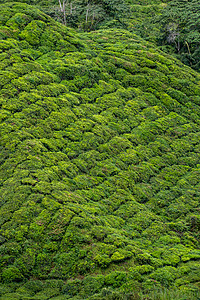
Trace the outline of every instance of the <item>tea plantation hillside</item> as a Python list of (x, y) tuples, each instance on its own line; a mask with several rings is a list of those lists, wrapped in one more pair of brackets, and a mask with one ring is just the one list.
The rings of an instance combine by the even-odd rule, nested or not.
[(126, 30), (114, 29), (79, 34), (55, 21), (35, 8), (22, 3), (8, 3), (0, 5), (0, 121), (0, 300), (21, 299), (25, 300), (104, 299), (166, 299), (164, 294), (168, 293), (170, 299), (199, 299), (200, 277), (200, 250), (199, 246), (200, 212), (199, 204), (200, 192), (200, 75), (193, 70)]
[[(34, 6), (61, 23), (66, 24), (70, 27), (75, 28), (80, 31), (90, 31), (99, 29), (118, 28), (126, 29), (156, 43), (157, 43), (158, 36), (163, 36), (163, 30), (160, 32), (159, 28), (161, 25), (155, 17), (161, 14), (163, 10), (169, 1), (165, 0), (123, 0), (119, 1), (115, 0), (103, 0), (97, 1), (93, 0), (89, 1), (73, 0), (65, 1), (61, 0), (61, 9), (59, 4), (59, 0), (16, 0), (16, 2), (24, 2)], [(7, 0), (0, 0), (0, 3), (5, 3), (10, 2)], [(63, 2), (65, 7), (65, 14), (63, 11)], [(90, 2), (90, 7), (88, 12), (88, 2)], [(87, 15), (87, 21), (86, 18), (86, 13)]]

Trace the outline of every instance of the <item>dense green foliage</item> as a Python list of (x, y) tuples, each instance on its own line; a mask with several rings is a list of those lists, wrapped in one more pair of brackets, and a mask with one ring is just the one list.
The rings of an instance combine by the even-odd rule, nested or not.
[(160, 35), (160, 24), (156, 23), (155, 25), (155, 20), (157, 20), (158, 16), (162, 14), (163, 9), (166, 5), (166, 1), (157, 0), (153, 0), (149, 1), (143, 0), (138, 2), (137, 0), (130, 0), (130, 14), (127, 16), (126, 23), (128, 23), (128, 30), (132, 32), (133, 32), (149, 41), (157, 43), (157, 40)]
[[(102, 28), (128, 28), (128, 30), (138, 34), (143, 37), (155, 41), (158, 34), (160, 34), (158, 24), (155, 25), (152, 21), (153, 18), (161, 13), (166, 4), (167, 0), (156, 0), (142, 0), (138, 2), (137, 0), (89, 0), (91, 1), (85, 0), (16, 0), (16, 2), (23, 2), (35, 6), (59, 22), (82, 31), (89, 31)], [(0, 3), (7, 3), (7, 0), (0, 0)]]
[(198, 70), (200, 70), (200, 11), (200, 7), (199, 0), (175, 0), (171, 1), (163, 11), (159, 21), (162, 26), (162, 34), (159, 35), (159, 39), (162, 43), (166, 44), (166, 43), (174, 45), (175, 50), (179, 55), (178, 57), (185, 63), (193, 67)]
[(200, 193), (200, 105), (200, 75), (174, 58), (160, 51), (134, 34), (122, 29), (101, 30), (88, 33), (77, 34), (74, 30), (60, 24), (35, 8), (22, 3), (7, 3), (0, 6), (0, 109), (0, 227), (0, 299), (52, 299), (56, 300), (71, 299), (141, 299), (147, 295), (153, 299), (181, 299), (185, 294), (185, 299), (199, 299), (200, 265), (199, 233), (200, 225), (199, 203)]
[[(121, 0), (120, 2), (117, 0), (41, 0), (17, 0), (17, 2), (24, 2), (31, 5), (34, 5), (53, 18), (58, 21), (66, 25), (86, 31), (94, 30), (102, 26), (106, 26), (123, 27), (127, 27), (123, 20), (129, 16), (130, 7), (126, 0)], [(5, 0), (0, 0), (0, 3), (9, 2)]]

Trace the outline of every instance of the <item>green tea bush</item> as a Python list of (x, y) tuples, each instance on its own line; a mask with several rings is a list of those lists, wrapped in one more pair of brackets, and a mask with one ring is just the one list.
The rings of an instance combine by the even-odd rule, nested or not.
[(10, 266), (10, 267), (7, 268), (3, 270), (2, 275), (3, 282), (6, 282), (19, 281), (23, 280), (23, 276), (19, 270), (18, 268)]
[(0, 134), (0, 225), (0, 298), (5, 299), (88, 299), (123, 299), (143, 297), (164, 297), (161, 288), (169, 289), (166, 295), (174, 295), (171, 290), (174, 286), (179, 290), (196, 291), (199, 278), (199, 245), (198, 241), (199, 219), (198, 211), (199, 197), (199, 75), (174, 59), (125, 29), (107, 29), (86, 33), (77, 32), (56, 22), (35, 8), (19, 3), (6, 4), (0, 7), (2, 24), (0, 54), (1, 95), (0, 100), (1, 115)]

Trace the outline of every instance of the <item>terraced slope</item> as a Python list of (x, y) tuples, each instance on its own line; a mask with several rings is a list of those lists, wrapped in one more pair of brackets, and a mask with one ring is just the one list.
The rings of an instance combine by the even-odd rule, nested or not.
[(200, 217), (199, 213), (200, 143), (200, 75), (131, 33), (121, 30), (107, 30), (78, 35), (76, 32), (57, 23), (36, 9), (25, 4), (9, 3), (0, 6), (0, 48), (1, 90), (0, 95), (1, 115), (0, 224), (0, 299), (132, 299), (135, 293), (149, 294), (156, 289), (177, 287), (183, 293), (188, 291), (197, 292), (199, 287), (199, 261), (200, 257), (199, 242)]

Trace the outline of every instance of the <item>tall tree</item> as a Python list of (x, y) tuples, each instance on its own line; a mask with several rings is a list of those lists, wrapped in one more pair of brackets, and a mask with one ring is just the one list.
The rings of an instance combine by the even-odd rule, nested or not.
[(162, 26), (162, 33), (160, 37), (161, 44), (169, 44), (174, 45), (176, 51), (179, 55), (183, 62), (188, 64), (197, 69), (200, 69), (200, 12), (200, 4), (199, 0), (175, 0), (171, 1), (163, 12), (159, 20)]
[(119, 4), (119, 0), (58, 0), (59, 8), (60, 12), (62, 16), (63, 23), (66, 25), (68, 23), (69, 17), (76, 17), (77, 24), (84, 29), (88, 30), (95, 29), (98, 25), (98, 24), (107, 19), (115, 19), (122, 24), (124, 24), (122, 20), (125, 15), (127, 16), (129, 10), (126, 2), (122, 0)]

